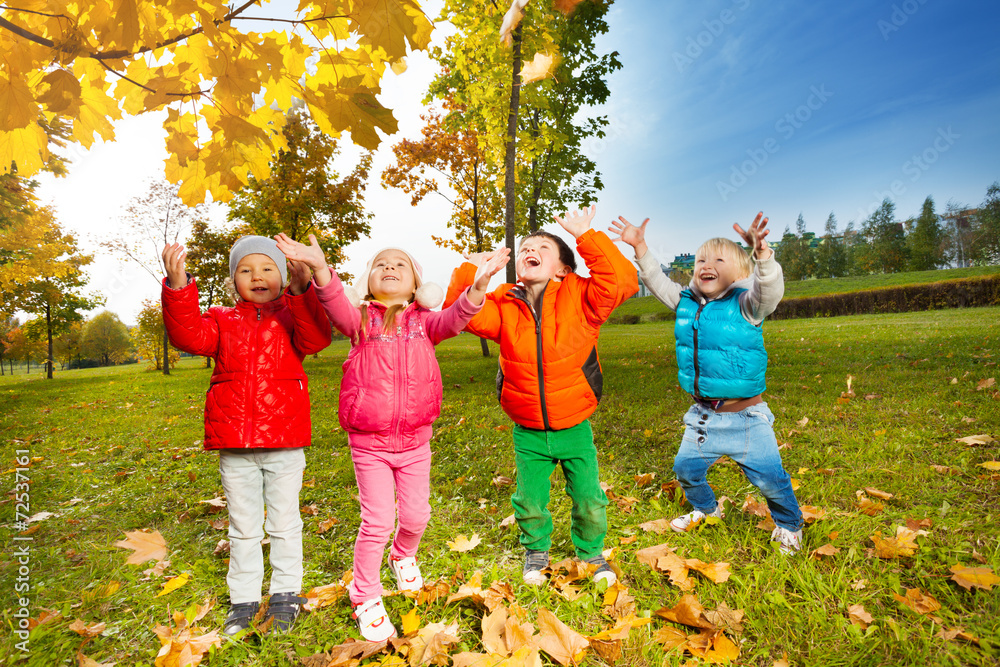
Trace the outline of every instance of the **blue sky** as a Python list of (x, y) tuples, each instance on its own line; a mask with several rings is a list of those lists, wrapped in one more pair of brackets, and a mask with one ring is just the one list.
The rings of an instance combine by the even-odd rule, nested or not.
[[(624, 68), (609, 79), (613, 97), (602, 110), (611, 122), (607, 139), (583, 142), (603, 174), (606, 187), (598, 200), (598, 229), (620, 214), (637, 223), (649, 216), (648, 244), (663, 262), (713, 236), (733, 236), (732, 222), (748, 223), (759, 209), (768, 214), (776, 237), (802, 213), (810, 231), (821, 232), (829, 212), (836, 215), (841, 231), (851, 219), (858, 224), (888, 194), (895, 200), (900, 220), (918, 213), (925, 196), (932, 195), (940, 213), (949, 200), (976, 206), (1000, 173), (1000, 2), (922, 0), (765, 3), (761, 0), (712, 0), (697, 3), (656, 0), (618, 0), (609, 13), (610, 32), (598, 41), (601, 51), (618, 50)], [(123, 206), (144, 191), (147, 179), (162, 176), (164, 153), (160, 116), (127, 118), (117, 124), (118, 142), (97, 144), (91, 150), (73, 149), (70, 175), (62, 180), (42, 176), (41, 196), (57, 208), (59, 219), (90, 247), (120, 224)], [(378, 176), (389, 161), (389, 147), (401, 139), (419, 137), (421, 102), (435, 68), (423, 52), (411, 55), (406, 73), (384, 78), (382, 100), (399, 118), (400, 133), (388, 139), (377, 154), (365, 201), (374, 218), (371, 236), (349, 246), (345, 270), (357, 273), (376, 249), (402, 244), (425, 266), (425, 278), (445, 285), (460, 256), (432, 245), (430, 234), (441, 234), (450, 211), (443, 200), (430, 198), (414, 209), (405, 193), (382, 190)], [(158, 284), (136, 268), (100, 254), (91, 269), (93, 291), (107, 296), (107, 307), (131, 323), (143, 298), (158, 298)], [(429, 17), (438, 16), (441, 0), (422, 3)], [(357, 151), (346, 144), (345, 173)], [(448, 28), (440, 25), (433, 38), (440, 41)]]
[(607, 185), (601, 209), (623, 212), (633, 222), (650, 216), (649, 234), (659, 255), (693, 250), (707, 236), (730, 235), (732, 222), (748, 222), (759, 209), (769, 216), (776, 235), (802, 213), (810, 231), (822, 232), (828, 213), (835, 213), (841, 230), (851, 219), (859, 223), (886, 194), (895, 201), (899, 219), (918, 214), (925, 196), (932, 195), (940, 213), (949, 200), (976, 206), (989, 185), (1000, 177), (1000, 5), (994, 2), (920, 0), (880, 2), (853, 0), (838, 3), (764, 2), (760, 0), (715, 0), (695, 4), (621, 0), (612, 7), (611, 30), (600, 42), (602, 50), (619, 50), (624, 69), (611, 79), (612, 99), (605, 110), (613, 122), (612, 139), (594, 151)]

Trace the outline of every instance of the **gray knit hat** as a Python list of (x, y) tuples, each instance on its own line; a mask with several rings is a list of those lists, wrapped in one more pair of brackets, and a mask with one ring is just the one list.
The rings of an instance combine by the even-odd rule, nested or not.
[(286, 257), (278, 248), (276, 242), (272, 239), (267, 237), (254, 235), (247, 235), (239, 238), (234, 244), (230, 252), (229, 264), (230, 276), (234, 280), (237, 266), (242, 259), (248, 255), (255, 254), (264, 254), (273, 260), (277, 266), (280, 273), (282, 285), (287, 281), (287, 274)]

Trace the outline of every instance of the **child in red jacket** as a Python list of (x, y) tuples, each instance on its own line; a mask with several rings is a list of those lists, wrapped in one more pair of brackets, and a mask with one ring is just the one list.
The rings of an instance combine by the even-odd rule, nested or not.
[(287, 277), (286, 259), (273, 240), (259, 236), (243, 236), (230, 251), (230, 272), (238, 298), (235, 308), (214, 307), (201, 314), (196, 283), (185, 273), (185, 249), (178, 243), (166, 245), (162, 253), (166, 272), (162, 292), (164, 321), (171, 343), (180, 350), (216, 359), (206, 400), (204, 449), (220, 451), (220, 473), (229, 508), (230, 563), (227, 579), (232, 604), (223, 631), (231, 636), (248, 629), (259, 608), (264, 571), (261, 543), (265, 527), (270, 539), (271, 581), (267, 620), (273, 618), (272, 628), (283, 632), (292, 625), (305, 599), (298, 596), (302, 585), (302, 522), (299, 511), (299, 495), (305, 463), (304, 449), (311, 441), (310, 402), (302, 359), (325, 348), (331, 342), (331, 329), (310, 281), (308, 266), (292, 262), (292, 279), (286, 293), (282, 293)]

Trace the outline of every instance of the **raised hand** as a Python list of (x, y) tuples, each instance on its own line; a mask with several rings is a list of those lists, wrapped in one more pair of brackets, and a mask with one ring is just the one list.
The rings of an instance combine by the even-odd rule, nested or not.
[(487, 251), (485, 252), (478, 252), (474, 253), (466, 252), (462, 253), (463, 258), (468, 262), (473, 264), (478, 267), (480, 267), (490, 258), (494, 255), (494, 251)]
[(188, 281), (185, 267), (186, 251), (184, 247), (179, 243), (172, 243), (164, 246), (162, 253), (162, 258), (169, 286), (174, 289), (179, 289), (187, 285)]
[(510, 258), (510, 249), (505, 246), (492, 252), (486, 253), (477, 253), (483, 256), (474, 280), (468, 294), (469, 299), (477, 306), (482, 303), (491, 278), (507, 264)]
[(289, 271), (289, 283), (288, 290), (294, 295), (302, 295), (308, 288), (312, 275), (309, 265), (302, 261), (288, 259)]
[(581, 211), (575, 211), (565, 214), (564, 218), (554, 215), (554, 220), (576, 239), (591, 228), (592, 221), (596, 214), (596, 205), (593, 205)]
[(284, 233), (279, 233), (275, 238), (278, 248), (290, 261), (304, 262), (310, 268), (317, 270), (326, 266), (326, 259), (322, 249), (319, 245), (316, 236), (311, 233), (308, 237), (311, 244), (307, 245), (292, 239)]
[(608, 231), (618, 235), (618, 238), (613, 239), (615, 242), (622, 241), (632, 246), (635, 250), (635, 254), (638, 259), (647, 253), (648, 248), (644, 240), (645, 228), (649, 221), (649, 217), (645, 219), (639, 227), (633, 225), (621, 215), (617, 220), (611, 220), (612, 227), (609, 227)]
[(770, 257), (771, 251), (765, 239), (771, 230), (766, 228), (768, 223), (768, 218), (764, 217), (762, 212), (759, 212), (747, 230), (743, 230), (738, 223), (734, 223), (733, 227), (750, 249), (755, 258), (760, 259), (766, 259)]

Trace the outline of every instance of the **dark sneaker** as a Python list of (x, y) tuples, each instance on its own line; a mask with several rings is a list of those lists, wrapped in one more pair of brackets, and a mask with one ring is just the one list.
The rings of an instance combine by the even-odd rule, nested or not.
[(609, 587), (617, 581), (617, 576), (606, 560), (603, 555), (599, 555), (585, 560), (584, 562), (597, 566), (596, 570), (592, 576), (595, 583), (599, 583), (602, 581), (606, 581)]
[(271, 632), (282, 633), (290, 629), (296, 619), (302, 605), (308, 600), (293, 593), (278, 593), (270, 595), (265, 621), (272, 619)]
[(223, 633), (228, 636), (233, 636), (241, 632), (250, 628), (253, 620), (259, 610), (259, 602), (251, 602), (247, 603), (232, 604), (223, 626)]
[(544, 584), (547, 578), (543, 571), (549, 564), (549, 555), (548, 551), (538, 551), (527, 549), (526, 556), (523, 568), (523, 579), (526, 584), (537, 586)]

